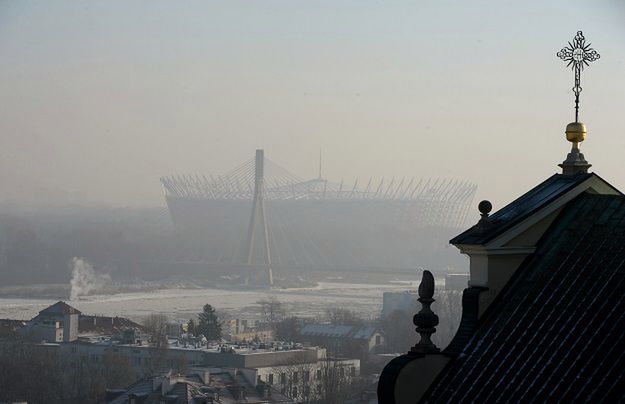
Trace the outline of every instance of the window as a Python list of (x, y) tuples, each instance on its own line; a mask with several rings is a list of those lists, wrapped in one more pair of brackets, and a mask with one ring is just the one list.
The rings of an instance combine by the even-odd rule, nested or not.
[(345, 369), (342, 367), (340, 367), (339, 370), (339, 374), (342, 379), (345, 375)]
[(381, 337), (380, 335), (376, 335), (375, 340), (375, 344), (376, 346), (381, 344)]
[(353, 365), (350, 369), (350, 375), (351, 377), (355, 377), (356, 374), (356, 370), (354, 366)]
[(310, 378), (310, 372), (308, 371), (304, 371), (303, 374), (303, 380), (304, 382), (308, 382)]
[(298, 383), (299, 379), (299, 376), (298, 372), (293, 372), (292, 382), (294, 383)]
[(271, 372), (271, 374), (269, 374), (267, 379), (269, 384), (272, 385), (273, 385), (274, 381), (274, 376)]
[(285, 383), (286, 385), (286, 377), (285, 373), (281, 373), (280, 376), (280, 383), (284, 385)]
[(304, 388), (304, 395), (305, 397), (309, 397), (310, 395), (310, 387), (307, 385), (305, 385)]
[(292, 397), (295, 398), (296, 398), (298, 394), (297, 387), (293, 387), (292, 390)]
[(257, 383), (260, 384), (262, 382), (261, 375), (257, 375)]
[(318, 369), (316, 372), (316, 379), (319, 380), (321, 379), (321, 374), (322, 376), (321, 369)]

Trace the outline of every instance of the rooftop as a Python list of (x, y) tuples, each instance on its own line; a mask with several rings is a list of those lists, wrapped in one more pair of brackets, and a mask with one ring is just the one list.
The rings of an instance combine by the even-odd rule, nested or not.
[[(240, 344), (228, 342), (224, 343), (210, 343), (206, 346), (199, 343), (187, 342), (185, 346), (185, 340), (175, 339), (168, 339), (168, 349), (177, 350), (184, 350), (201, 351), (211, 353), (224, 353), (242, 355), (250, 355), (281, 352), (312, 351), (319, 350), (319, 347), (304, 346), (301, 344), (294, 344), (274, 341), (273, 342), (254, 344)], [(153, 346), (144, 341), (140, 344), (127, 344), (108, 336), (89, 336), (82, 337), (79, 343), (109, 346), (111, 345), (144, 348), (150, 348)]]
[[(424, 398), (423, 402), (452, 402), (461, 399), (474, 402), (485, 402), (496, 399), (505, 402), (555, 401), (574, 402), (583, 399), (594, 402), (613, 402), (625, 395), (625, 385), (621, 382), (625, 376), (625, 304), (625, 197), (621, 195), (597, 195), (584, 193), (569, 204), (539, 242), (535, 253), (529, 256), (486, 312), (476, 332), (461, 352), (441, 373)], [(544, 197), (527, 197), (539, 204), (549, 198), (545, 189)], [(501, 220), (522, 214), (509, 208), (510, 215), (500, 215)], [(553, 176), (544, 188), (551, 188), (556, 180)]]
[(478, 224), (472, 227), (450, 240), (450, 244), (483, 244), (488, 242), (549, 204), (590, 178), (596, 177), (607, 184), (606, 182), (594, 173), (580, 173), (576, 175), (567, 176), (560, 174), (555, 174), (540, 184), (529, 191), (495, 213), (491, 214), (488, 218), (490, 224), (486, 229)]
[(136, 331), (144, 331), (144, 326), (126, 318), (88, 315), (80, 314), (78, 327), (79, 335), (82, 337), (90, 335), (113, 335), (118, 334), (128, 329), (133, 329)]
[(330, 324), (307, 324), (302, 328), (301, 333), (303, 336), (314, 337), (337, 338), (369, 339), (374, 335), (377, 330), (375, 327), (369, 326), (336, 325)]
[[(159, 404), (163, 402), (184, 403), (203, 403), (213, 399), (218, 402), (223, 404), (245, 402), (261, 403), (288, 402), (293, 402), (270, 386), (263, 383), (257, 387), (253, 385), (240, 373), (219, 369), (211, 369), (210, 373), (203, 375), (193, 373), (179, 376), (173, 375), (167, 375), (160, 377), (139, 380), (123, 391), (112, 391), (108, 394), (116, 395), (109, 404), (123, 404), (128, 403), (131, 397), (141, 397), (146, 404)], [(263, 388), (268, 389), (272, 392), (264, 398), (261, 392)], [(239, 394), (244, 391), (244, 395)]]
[(39, 315), (55, 315), (76, 314), (81, 314), (81, 312), (63, 301), (58, 301), (58, 302), (50, 306), (39, 312)]

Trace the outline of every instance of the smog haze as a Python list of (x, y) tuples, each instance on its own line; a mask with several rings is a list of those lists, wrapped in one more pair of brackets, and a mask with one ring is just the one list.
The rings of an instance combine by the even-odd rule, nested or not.
[(583, 150), (595, 169), (617, 186), (624, 186), (619, 167), (625, 147), (620, 120), (625, 99), (624, 7), (619, 1), (452, 2), (426, 1), (216, 2), (0, 2), (0, 100), (0, 182), (3, 202), (97, 204), (120, 206), (164, 206), (159, 176), (183, 173), (223, 173), (252, 156), (255, 148), (264, 148), (267, 156), (302, 178), (316, 178), (320, 149), (323, 156), (323, 176), (336, 181), (401, 176), (463, 178), (478, 185), (478, 198), (493, 200), (495, 209), (557, 170), (569, 147), (563, 136), (564, 126), (573, 119), (572, 74), (555, 55), (571, 32), (583, 29), (602, 57), (584, 77), (581, 118), (590, 128)]

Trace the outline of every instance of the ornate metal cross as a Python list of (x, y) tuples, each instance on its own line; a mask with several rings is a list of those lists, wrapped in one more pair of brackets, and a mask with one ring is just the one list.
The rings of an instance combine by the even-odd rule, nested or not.
[(575, 82), (573, 89), (575, 96), (575, 122), (578, 122), (579, 106), (579, 96), (582, 90), (580, 83), (581, 72), (584, 68), (584, 66), (589, 66), (589, 62), (593, 62), (601, 57), (594, 49), (590, 47), (590, 43), (586, 44), (582, 31), (578, 31), (571, 44), (570, 40), (567, 46), (560, 50), (557, 54), (557, 56), (566, 62), (568, 62), (567, 67), (571, 66), (574, 72)]

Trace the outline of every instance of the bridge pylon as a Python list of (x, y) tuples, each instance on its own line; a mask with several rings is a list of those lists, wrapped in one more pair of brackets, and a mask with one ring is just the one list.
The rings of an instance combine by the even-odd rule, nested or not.
[[(248, 266), (261, 265), (267, 268), (265, 282), (272, 287), (273, 283), (273, 276), (272, 271), (270, 243), (264, 197), (264, 151), (261, 149), (256, 149), (254, 192), (252, 206), (251, 216), (248, 229), (246, 247), (246, 262)], [(255, 248), (258, 241), (262, 242), (261, 246), (260, 257), (255, 252)]]

